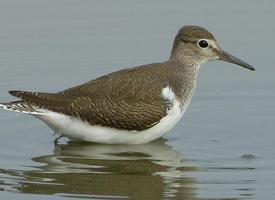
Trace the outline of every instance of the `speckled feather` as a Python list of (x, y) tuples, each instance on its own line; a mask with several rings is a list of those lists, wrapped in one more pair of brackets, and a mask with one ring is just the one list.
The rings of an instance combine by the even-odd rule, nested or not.
[[(17, 91), (10, 91), (10, 94), (19, 98), (26, 104), (40, 108), (76, 117), (88, 122), (89, 124), (125, 130), (133, 130), (140, 131), (145, 130), (153, 126), (166, 116), (173, 102), (163, 98), (162, 94), (162, 90), (167, 87), (171, 88), (174, 92), (182, 107), (195, 86), (196, 82), (199, 65), (194, 58), (183, 63), (184, 56), (193, 58), (183, 51), (183, 42), (186, 38), (192, 40), (199, 37), (214, 39), (214, 37), (207, 31), (200, 27), (192, 26), (188, 26), (188, 32), (183, 27), (176, 36), (170, 59), (167, 62), (145, 65), (123, 70), (106, 75), (76, 87), (71, 88), (57, 93), (48, 93)], [(194, 48), (193, 54), (197, 53)]]
[[(177, 97), (181, 100), (184, 95), (188, 95), (187, 91), (190, 85), (194, 84), (191, 77), (196, 74), (191, 70), (182, 70), (180, 64), (175, 62), (162, 63), (147, 65), (110, 74), (94, 80), (80, 86), (57, 93), (45, 93), (18, 91), (10, 91), (10, 94), (19, 98), (33, 105), (53, 111), (81, 118), (83, 120), (88, 122), (93, 125), (98, 125), (127, 130), (145, 130), (159, 122), (167, 113), (172, 102), (164, 99), (161, 93), (162, 89), (168, 86), (172, 88), (175, 92)], [(168, 70), (173, 72), (168, 73)]]

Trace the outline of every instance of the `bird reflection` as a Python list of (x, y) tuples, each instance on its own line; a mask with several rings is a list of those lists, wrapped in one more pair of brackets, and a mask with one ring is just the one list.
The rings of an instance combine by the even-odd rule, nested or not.
[(53, 194), (61, 196), (99, 198), (117, 198), (150, 199), (161, 199), (165, 198), (178, 199), (196, 199), (196, 190), (195, 186), (196, 180), (193, 178), (188, 178), (188, 172), (197, 170), (197, 167), (188, 166), (179, 153), (166, 143), (165, 139), (161, 139), (151, 143), (140, 145), (108, 145), (72, 142), (55, 146), (53, 154), (32, 158), (41, 165), (32, 170), (24, 171), (5, 171), (4, 173), (12, 176), (21, 177), (23, 181), (22, 180), (12, 186), (13, 188), (22, 193), (41, 194)]

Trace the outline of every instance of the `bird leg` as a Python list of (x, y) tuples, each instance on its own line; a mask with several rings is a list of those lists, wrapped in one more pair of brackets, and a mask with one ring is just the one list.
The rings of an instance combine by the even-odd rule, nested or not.
[(58, 145), (59, 141), (59, 139), (63, 137), (62, 133), (61, 135), (54, 140), (54, 144), (57, 145)]

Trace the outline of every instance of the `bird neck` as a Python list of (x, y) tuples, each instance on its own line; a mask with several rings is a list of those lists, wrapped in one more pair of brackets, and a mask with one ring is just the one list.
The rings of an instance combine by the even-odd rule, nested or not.
[(170, 85), (175, 92), (177, 97), (180, 99), (181, 105), (184, 105), (191, 98), (196, 87), (196, 83), (200, 66), (199, 64), (197, 65), (193, 63), (180, 62), (177, 60), (170, 59), (168, 62), (170, 62), (169, 68), (169, 79)]
[(201, 65), (203, 62), (199, 59), (195, 58), (193, 54), (189, 52), (189, 50), (185, 48), (181, 47), (174, 47), (172, 50), (169, 60), (171, 61), (178, 62), (182, 64), (187, 67), (192, 67)]

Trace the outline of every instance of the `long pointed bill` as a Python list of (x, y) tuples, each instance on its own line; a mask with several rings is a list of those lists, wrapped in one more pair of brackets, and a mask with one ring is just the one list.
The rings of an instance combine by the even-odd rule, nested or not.
[(218, 53), (219, 59), (221, 60), (235, 64), (236, 64), (243, 67), (253, 71), (255, 70), (255, 68), (247, 63), (228, 53), (220, 49), (219, 49), (217, 53)]

